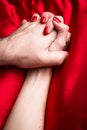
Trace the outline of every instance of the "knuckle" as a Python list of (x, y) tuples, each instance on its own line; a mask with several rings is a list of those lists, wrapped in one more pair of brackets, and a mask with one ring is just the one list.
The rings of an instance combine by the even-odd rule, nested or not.
[(34, 13), (32, 16), (32, 17), (35, 16), (39, 16), (39, 14), (38, 13)]
[(61, 24), (63, 25), (61, 26), (63, 31), (69, 31), (69, 26), (65, 24)]
[(26, 27), (27, 26), (30, 25), (30, 22), (26, 21), (28, 22), (24, 23)]
[(67, 37), (67, 41), (69, 44), (71, 37), (71, 33), (69, 31)]
[(61, 27), (62, 32), (68, 33), (69, 29), (69, 26), (65, 24), (64, 23)]
[(54, 14), (50, 12), (46, 11), (47, 12), (43, 12), (42, 15), (49, 15), (53, 16)]
[(65, 30), (68, 31), (69, 31), (69, 26), (67, 25), (65, 25)]
[(60, 38), (58, 41), (58, 44), (57, 45), (61, 48), (59, 49), (64, 49), (66, 45), (66, 42), (64, 38)]
[(71, 37), (71, 33), (69, 32), (68, 31), (69, 39)]

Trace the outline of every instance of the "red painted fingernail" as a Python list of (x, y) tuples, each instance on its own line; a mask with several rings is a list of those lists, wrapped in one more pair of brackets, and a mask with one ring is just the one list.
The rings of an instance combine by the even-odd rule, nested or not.
[(47, 35), (50, 31), (49, 27), (45, 27), (44, 31), (44, 35)]
[(53, 20), (58, 23), (62, 22), (59, 20), (61, 19), (59, 19), (56, 17), (54, 17)]
[(33, 16), (31, 20), (33, 22), (35, 22), (37, 20), (37, 16)]
[(46, 21), (46, 17), (42, 16), (40, 22), (41, 23), (45, 23)]

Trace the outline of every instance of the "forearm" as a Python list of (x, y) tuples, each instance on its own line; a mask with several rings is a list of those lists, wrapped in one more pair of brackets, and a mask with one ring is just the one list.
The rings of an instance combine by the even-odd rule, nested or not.
[(9, 48), (9, 43), (7, 42), (8, 40), (8, 38), (3, 38), (1, 39), (0, 40), (0, 66), (3, 65), (9, 65), (10, 63), (10, 59), (11, 57), (10, 52), (8, 48)]
[(44, 116), (46, 104), (48, 91), (49, 89), (50, 79), (51, 81), (52, 70), (49, 68), (41, 68), (43, 69), (38, 69), (31, 71), (29, 71), (26, 79), (21, 91), (17, 100), (13, 108), (11, 113), (5, 126), (4, 130), (22, 130), (29, 130), (27, 129), (36, 130), (43, 130), (44, 124)]
[(4, 64), (4, 60), (3, 57), (5, 49), (4, 50), (5, 47), (3, 45), (4, 41), (3, 43), (3, 39), (0, 38), (0, 65), (3, 65)]

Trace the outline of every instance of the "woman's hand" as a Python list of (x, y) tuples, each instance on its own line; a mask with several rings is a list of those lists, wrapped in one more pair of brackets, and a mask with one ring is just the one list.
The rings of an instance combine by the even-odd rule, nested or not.
[(64, 23), (64, 18), (61, 16), (55, 16), (53, 13), (49, 12), (45, 12), (41, 15), (41, 19), (39, 15), (40, 14), (34, 14), (32, 17), (31, 21), (34, 22), (39, 20), (41, 24), (46, 24), (43, 32), (45, 36), (46, 35), (47, 35), (52, 32), (53, 28), (54, 29), (58, 32), (57, 35), (56, 39), (54, 41), (51, 45), (49, 49), (53, 51), (55, 50), (57, 51), (61, 50), (65, 50), (70, 42), (71, 34), (69, 31), (69, 26), (65, 24)]

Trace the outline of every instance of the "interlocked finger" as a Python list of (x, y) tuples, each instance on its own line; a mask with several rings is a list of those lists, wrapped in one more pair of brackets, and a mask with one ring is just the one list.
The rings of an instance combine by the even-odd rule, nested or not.
[(50, 33), (54, 28), (53, 19), (54, 17), (56, 19), (57, 17), (57, 22), (65, 23), (64, 22), (64, 20), (62, 16), (53, 17), (52, 15), (51, 19), (50, 17), (47, 22), (45, 27), (44, 32), (45, 35)]
[(69, 27), (63, 23), (57, 22), (57, 19), (53, 19), (53, 23), (54, 25), (56, 30), (58, 31), (57, 36), (53, 43), (52, 44), (49, 48), (49, 50), (53, 51), (57, 51), (64, 50), (68, 44), (67, 45), (67, 41), (69, 43), (70, 36), (71, 36), (69, 32), (68, 33)]
[(44, 12), (41, 16), (40, 23), (45, 24), (43, 23), (47, 23), (47, 22), (50, 18), (54, 17), (54, 14), (50, 12)]

